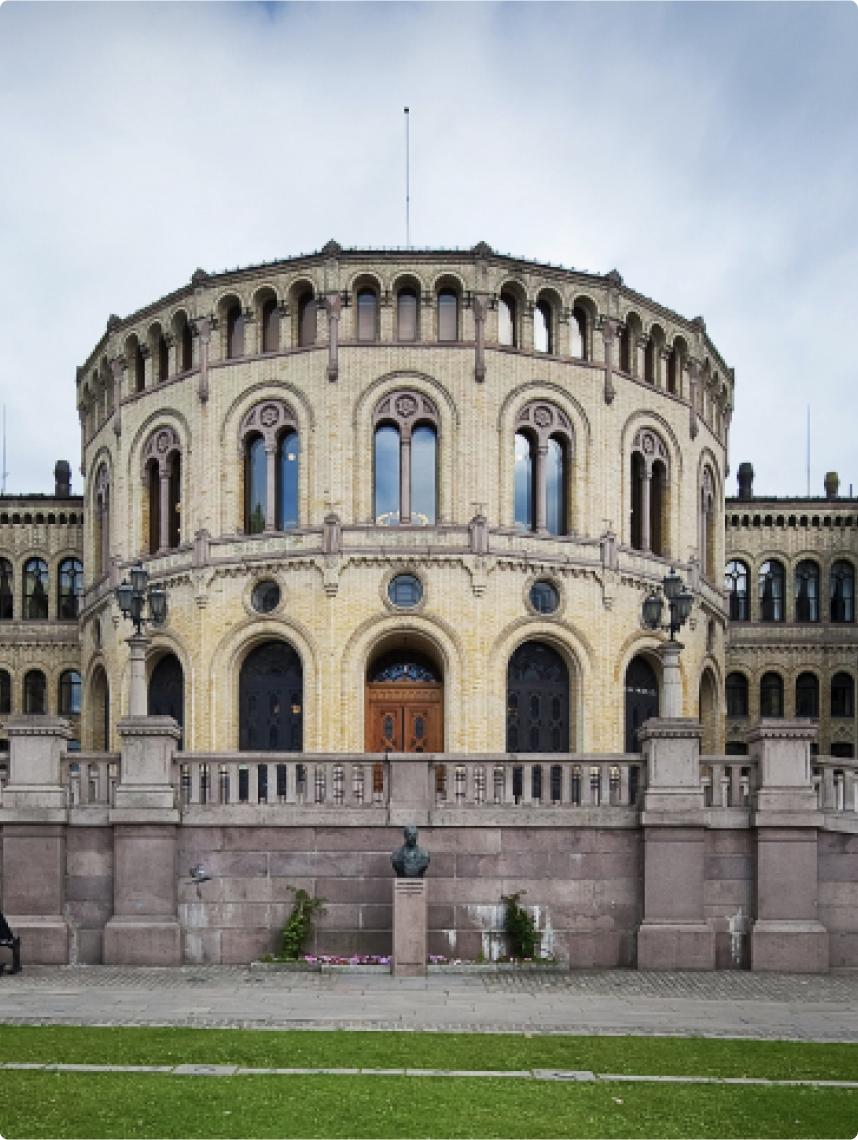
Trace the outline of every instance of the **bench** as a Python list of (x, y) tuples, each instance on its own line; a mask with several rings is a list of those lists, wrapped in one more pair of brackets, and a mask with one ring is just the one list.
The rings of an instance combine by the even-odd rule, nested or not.
[[(0, 911), (0, 947), (9, 947), (12, 952), (12, 967), (9, 973), (14, 974), (21, 972), (20, 937), (14, 935), (2, 911)], [(6, 971), (6, 963), (0, 963), (0, 975)]]

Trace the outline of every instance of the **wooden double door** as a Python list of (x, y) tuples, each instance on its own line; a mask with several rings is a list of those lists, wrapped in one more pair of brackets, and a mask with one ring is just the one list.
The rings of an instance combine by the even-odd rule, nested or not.
[(443, 685), (439, 682), (367, 683), (365, 726), (365, 748), (367, 752), (430, 753), (443, 752)]

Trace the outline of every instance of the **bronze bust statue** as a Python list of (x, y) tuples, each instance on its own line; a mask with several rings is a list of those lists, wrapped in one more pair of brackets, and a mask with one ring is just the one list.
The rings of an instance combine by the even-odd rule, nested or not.
[(405, 826), (403, 832), (405, 842), (391, 854), (391, 862), (397, 877), (414, 878), (423, 878), (430, 861), (429, 853), (417, 845), (418, 828), (414, 824)]

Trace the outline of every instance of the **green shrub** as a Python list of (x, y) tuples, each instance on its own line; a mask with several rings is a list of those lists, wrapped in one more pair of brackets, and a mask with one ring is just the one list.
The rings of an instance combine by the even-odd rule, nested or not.
[(294, 961), (300, 957), (305, 943), (311, 934), (315, 915), (324, 913), (326, 900), (312, 896), (302, 888), (295, 888), (290, 886), (289, 890), (294, 894), (294, 906), (282, 931), (281, 949), (278, 955), (279, 960)]
[(535, 951), (539, 938), (534, 920), (518, 902), (526, 891), (520, 891), (501, 897), (506, 907), (504, 925), (507, 938), (508, 951), (510, 958), (523, 959), (532, 959), (535, 955)]

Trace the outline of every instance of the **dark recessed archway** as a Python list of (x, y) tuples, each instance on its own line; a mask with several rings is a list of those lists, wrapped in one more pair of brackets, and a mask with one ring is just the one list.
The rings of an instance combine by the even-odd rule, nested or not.
[(241, 668), (239, 684), (239, 750), (246, 751), (300, 752), (303, 747), (303, 673), (301, 660), (295, 649), (286, 641), (267, 641), (259, 645), (248, 654)]

